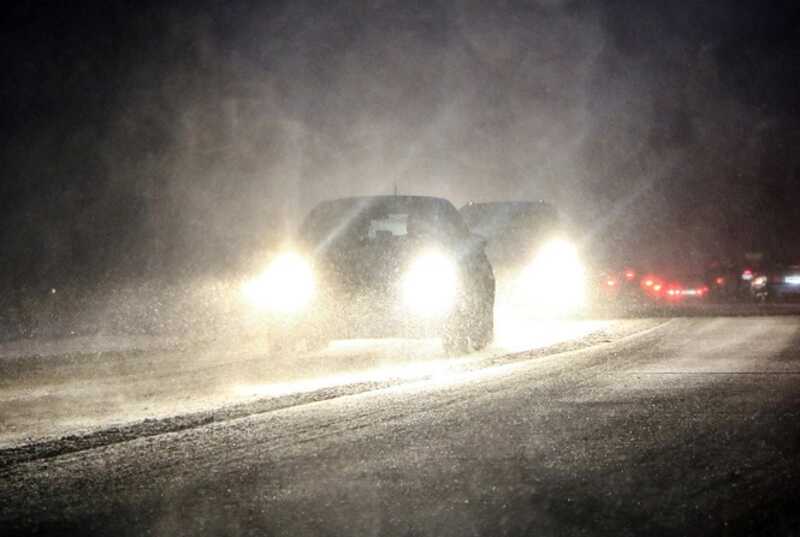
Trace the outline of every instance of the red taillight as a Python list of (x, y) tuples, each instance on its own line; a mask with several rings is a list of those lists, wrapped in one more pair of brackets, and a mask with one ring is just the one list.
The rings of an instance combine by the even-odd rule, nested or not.
[(643, 291), (656, 295), (660, 294), (665, 286), (664, 282), (658, 277), (654, 275), (650, 274), (651, 275), (645, 275), (641, 281), (640, 284)]
[(628, 280), (632, 280), (634, 279), (636, 275), (635, 271), (629, 270), (625, 272), (625, 278)]
[(717, 277), (715, 281), (715, 283), (719, 286), (723, 286), (725, 283), (725, 278), (723, 277)]
[(616, 285), (616, 281), (614, 280), (608, 280), (607, 283), (608, 286), (612, 287)]
[(671, 298), (678, 299), (682, 298), (683, 292), (683, 288), (679, 285), (674, 283), (670, 284), (666, 292), (667, 296)]
[(751, 269), (745, 269), (742, 273), (742, 279), (748, 281), (753, 279), (753, 273)]

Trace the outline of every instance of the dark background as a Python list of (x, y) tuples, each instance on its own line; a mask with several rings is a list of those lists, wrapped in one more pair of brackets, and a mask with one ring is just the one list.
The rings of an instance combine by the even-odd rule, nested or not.
[(71, 285), (95, 287), (137, 280), (235, 272), (276, 241), (317, 201), (334, 196), (400, 192), (444, 196), (459, 205), (471, 200), (544, 198), (573, 219), (585, 245), (608, 258), (697, 269), (714, 258), (735, 260), (747, 251), (764, 251), (775, 257), (794, 256), (800, 235), (797, 207), (800, 169), (798, 9), (793, 2), (593, 2), (549, 0), (498, 3), (413, 1), (337, 2), (321, 8), (318, 2), (197, 2), (174, 8), (158, 2), (26, 3), (6, 10), (2, 30), (2, 184), (0, 188), (0, 285), (6, 289)]

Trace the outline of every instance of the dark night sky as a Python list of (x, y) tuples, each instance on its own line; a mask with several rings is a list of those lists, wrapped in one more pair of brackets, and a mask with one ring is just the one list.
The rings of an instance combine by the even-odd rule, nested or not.
[(574, 219), (586, 240), (608, 255), (689, 265), (757, 248), (793, 256), (799, 235), (800, 115), (799, 11), (794, 2), (594, 2), (543, 0), (536, 2), (476, 3), (384, 1), (339, 3), (320, 9), (315, 2), (198, 2), (189, 7), (167, 7), (159, 2), (116, 2), (74, 5), (27, 3), (6, 13), (2, 34), (3, 170), (0, 240), (5, 255), (0, 279), (6, 287), (55, 280), (101, 281), (200, 271), (224, 271), (272, 241), (318, 200), (333, 196), (390, 192), (395, 183), (403, 192), (446, 196), (459, 205), (472, 199), (541, 198), (553, 201)]

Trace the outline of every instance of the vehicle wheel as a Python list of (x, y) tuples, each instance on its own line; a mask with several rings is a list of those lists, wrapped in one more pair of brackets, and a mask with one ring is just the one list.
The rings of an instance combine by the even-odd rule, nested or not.
[(494, 339), (494, 319), (493, 308), (489, 307), (487, 311), (482, 312), (481, 318), (477, 320), (473, 335), (470, 339), (472, 346), (475, 350), (482, 350)]
[(492, 340), (494, 335), (494, 316), (493, 303), (483, 304), (473, 308), (471, 313), (457, 315), (443, 335), (442, 340), (445, 351), (452, 356), (484, 349)]

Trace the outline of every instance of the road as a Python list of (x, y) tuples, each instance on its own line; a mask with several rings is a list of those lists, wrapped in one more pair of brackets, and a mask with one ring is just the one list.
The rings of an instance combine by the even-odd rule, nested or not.
[(469, 363), (420, 376), (364, 386), (273, 408), (251, 406), (207, 423), (23, 457), (6, 457), (0, 471), (0, 534), (175, 535), (404, 535), (796, 535), (800, 530), (800, 502), (795, 493), (800, 437), (800, 317), (766, 317), (662, 319), (630, 330), (610, 331), (584, 345), (551, 348), (546, 352), (489, 354)]

